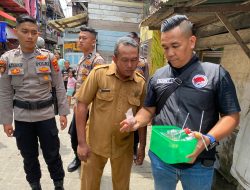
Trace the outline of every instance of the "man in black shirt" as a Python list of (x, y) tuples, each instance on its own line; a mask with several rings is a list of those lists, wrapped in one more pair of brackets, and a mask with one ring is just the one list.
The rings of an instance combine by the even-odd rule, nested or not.
[[(214, 145), (220, 140), (230, 134), (239, 123), (239, 115), (240, 109), (234, 85), (228, 72), (221, 66), (216, 64), (204, 62), (200, 62), (194, 51), (196, 39), (193, 33), (193, 25), (185, 15), (176, 15), (165, 20), (161, 27), (161, 44), (169, 64), (159, 69), (149, 81), (147, 93), (143, 107), (137, 113), (133, 122), (125, 120), (121, 123), (121, 132), (130, 132), (144, 126), (152, 119), (152, 125), (175, 125), (181, 127), (184, 122), (187, 115), (190, 115), (185, 125), (193, 131), (200, 131), (203, 138), (199, 138), (197, 145), (193, 153), (187, 156), (191, 161), (187, 163), (169, 164), (164, 162), (153, 152), (149, 151), (150, 160), (155, 183), (155, 189), (160, 190), (166, 189), (166, 186), (170, 190), (174, 190), (178, 181), (180, 180), (184, 189), (203, 190), (210, 190), (211, 188), (214, 169), (215, 151)], [(170, 91), (175, 82), (179, 85), (164, 101), (160, 101), (163, 93)], [(189, 73), (181, 83), (175, 80), (183, 74)], [(206, 145), (208, 148), (207, 152), (205, 149)]]

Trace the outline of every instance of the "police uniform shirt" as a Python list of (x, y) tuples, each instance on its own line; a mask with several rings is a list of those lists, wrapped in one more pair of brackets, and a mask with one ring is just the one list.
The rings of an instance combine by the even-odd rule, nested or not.
[(76, 87), (77, 92), (83, 82), (85, 81), (91, 70), (95, 67), (99, 65), (101, 65), (105, 63), (104, 59), (102, 58), (100, 54), (94, 51), (93, 52), (89, 54), (86, 56), (82, 56), (80, 60), (79, 61), (76, 73), (77, 76), (76, 77), (77, 80)]
[[(0, 57), (0, 71), (1, 75), (0, 82), (0, 96), (1, 100), (0, 105), (0, 123), (5, 124), (11, 124), (13, 119), (13, 99), (24, 101), (34, 102), (47, 100), (51, 98), (51, 86), (55, 86), (57, 95), (59, 111), (59, 115), (65, 115), (69, 114), (69, 108), (67, 103), (66, 94), (61, 73), (57, 62), (53, 54), (44, 49), (35, 49), (33, 53), (23, 53), (20, 48), (18, 48), (7, 52)], [(19, 121), (32, 122), (40, 121), (53, 118), (55, 116), (54, 113), (53, 105), (37, 110), (32, 110), (24, 109), (14, 106), (14, 119)], [(5, 65), (5, 69), (2, 69), (3, 65)]]
[(121, 133), (119, 123), (125, 119), (125, 114), (129, 108), (132, 108), (134, 115), (142, 105), (145, 94), (145, 81), (142, 75), (135, 72), (133, 76), (126, 80), (121, 80), (116, 71), (116, 64), (112, 63), (111, 64), (97, 67), (93, 69), (88, 77), (80, 89), (77, 97), (78, 101), (88, 104), (92, 103), (90, 117), (87, 126), (87, 141), (93, 152), (104, 157), (110, 158), (116, 158), (127, 152), (132, 152), (133, 146), (133, 133)]

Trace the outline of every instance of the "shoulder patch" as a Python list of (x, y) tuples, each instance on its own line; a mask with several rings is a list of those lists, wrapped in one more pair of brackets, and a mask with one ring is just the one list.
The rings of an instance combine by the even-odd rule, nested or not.
[(0, 58), (0, 76), (6, 71), (6, 67), (8, 66), (6, 66), (7, 64), (5, 60), (1, 60)]
[(55, 71), (55, 72), (59, 72), (60, 68), (59, 70), (58, 62), (56, 58), (54, 58), (51, 62), (53, 67)]

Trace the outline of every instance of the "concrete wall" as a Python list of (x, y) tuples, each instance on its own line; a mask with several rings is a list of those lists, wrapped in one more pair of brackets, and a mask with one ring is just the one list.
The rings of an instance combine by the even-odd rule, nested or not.
[[(240, 46), (236, 45), (229, 45), (224, 47), (224, 49), (222, 57), (221, 64), (230, 74), (233, 80), (236, 87), (238, 97), (242, 111), (241, 112), (241, 116), (240, 123), (239, 127), (244, 125), (248, 125), (249, 121), (249, 117), (246, 117), (249, 115), (250, 103), (250, 60), (247, 56), (243, 51)], [(217, 167), (219, 171), (228, 181), (232, 183), (237, 184), (236, 180), (232, 177), (230, 173), (230, 169), (232, 164), (233, 149), (238, 130), (235, 130), (232, 135), (220, 142), (220, 146), (218, 147), (219, 157), (219, 163), (217, 163)]]
[(128, 32), (139, 32), (139, 24), (142, 18), (143, 6), (142, 2), (123, 1), (105, 0), (100, 0), (98, 1), (89, 1), (88, 6), (88, 18), (89, 16), (88, 26), (95, 28), (98, 32), (98, 50), (102, 55), (107, 62), (111, 62), (111, 57), (113, 54), (114, 45), (116, 41), (119, 37), (124, 36), (128, 34)]

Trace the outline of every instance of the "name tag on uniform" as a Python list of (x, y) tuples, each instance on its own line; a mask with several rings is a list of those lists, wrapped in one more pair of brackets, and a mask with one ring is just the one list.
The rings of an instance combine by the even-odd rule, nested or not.
[(157, 79), (157, 84), (168, 84), (173, 83), (174, 79), (175, 78), (164, 78), (162, 79)]
[(112, 90), (108, 89), (99, 89), (100, 92), (110, 92)]
[(51, 73), (50, 64), (49, 62), (45, 61), (37, 61), (36, 64), (36, 73)]

